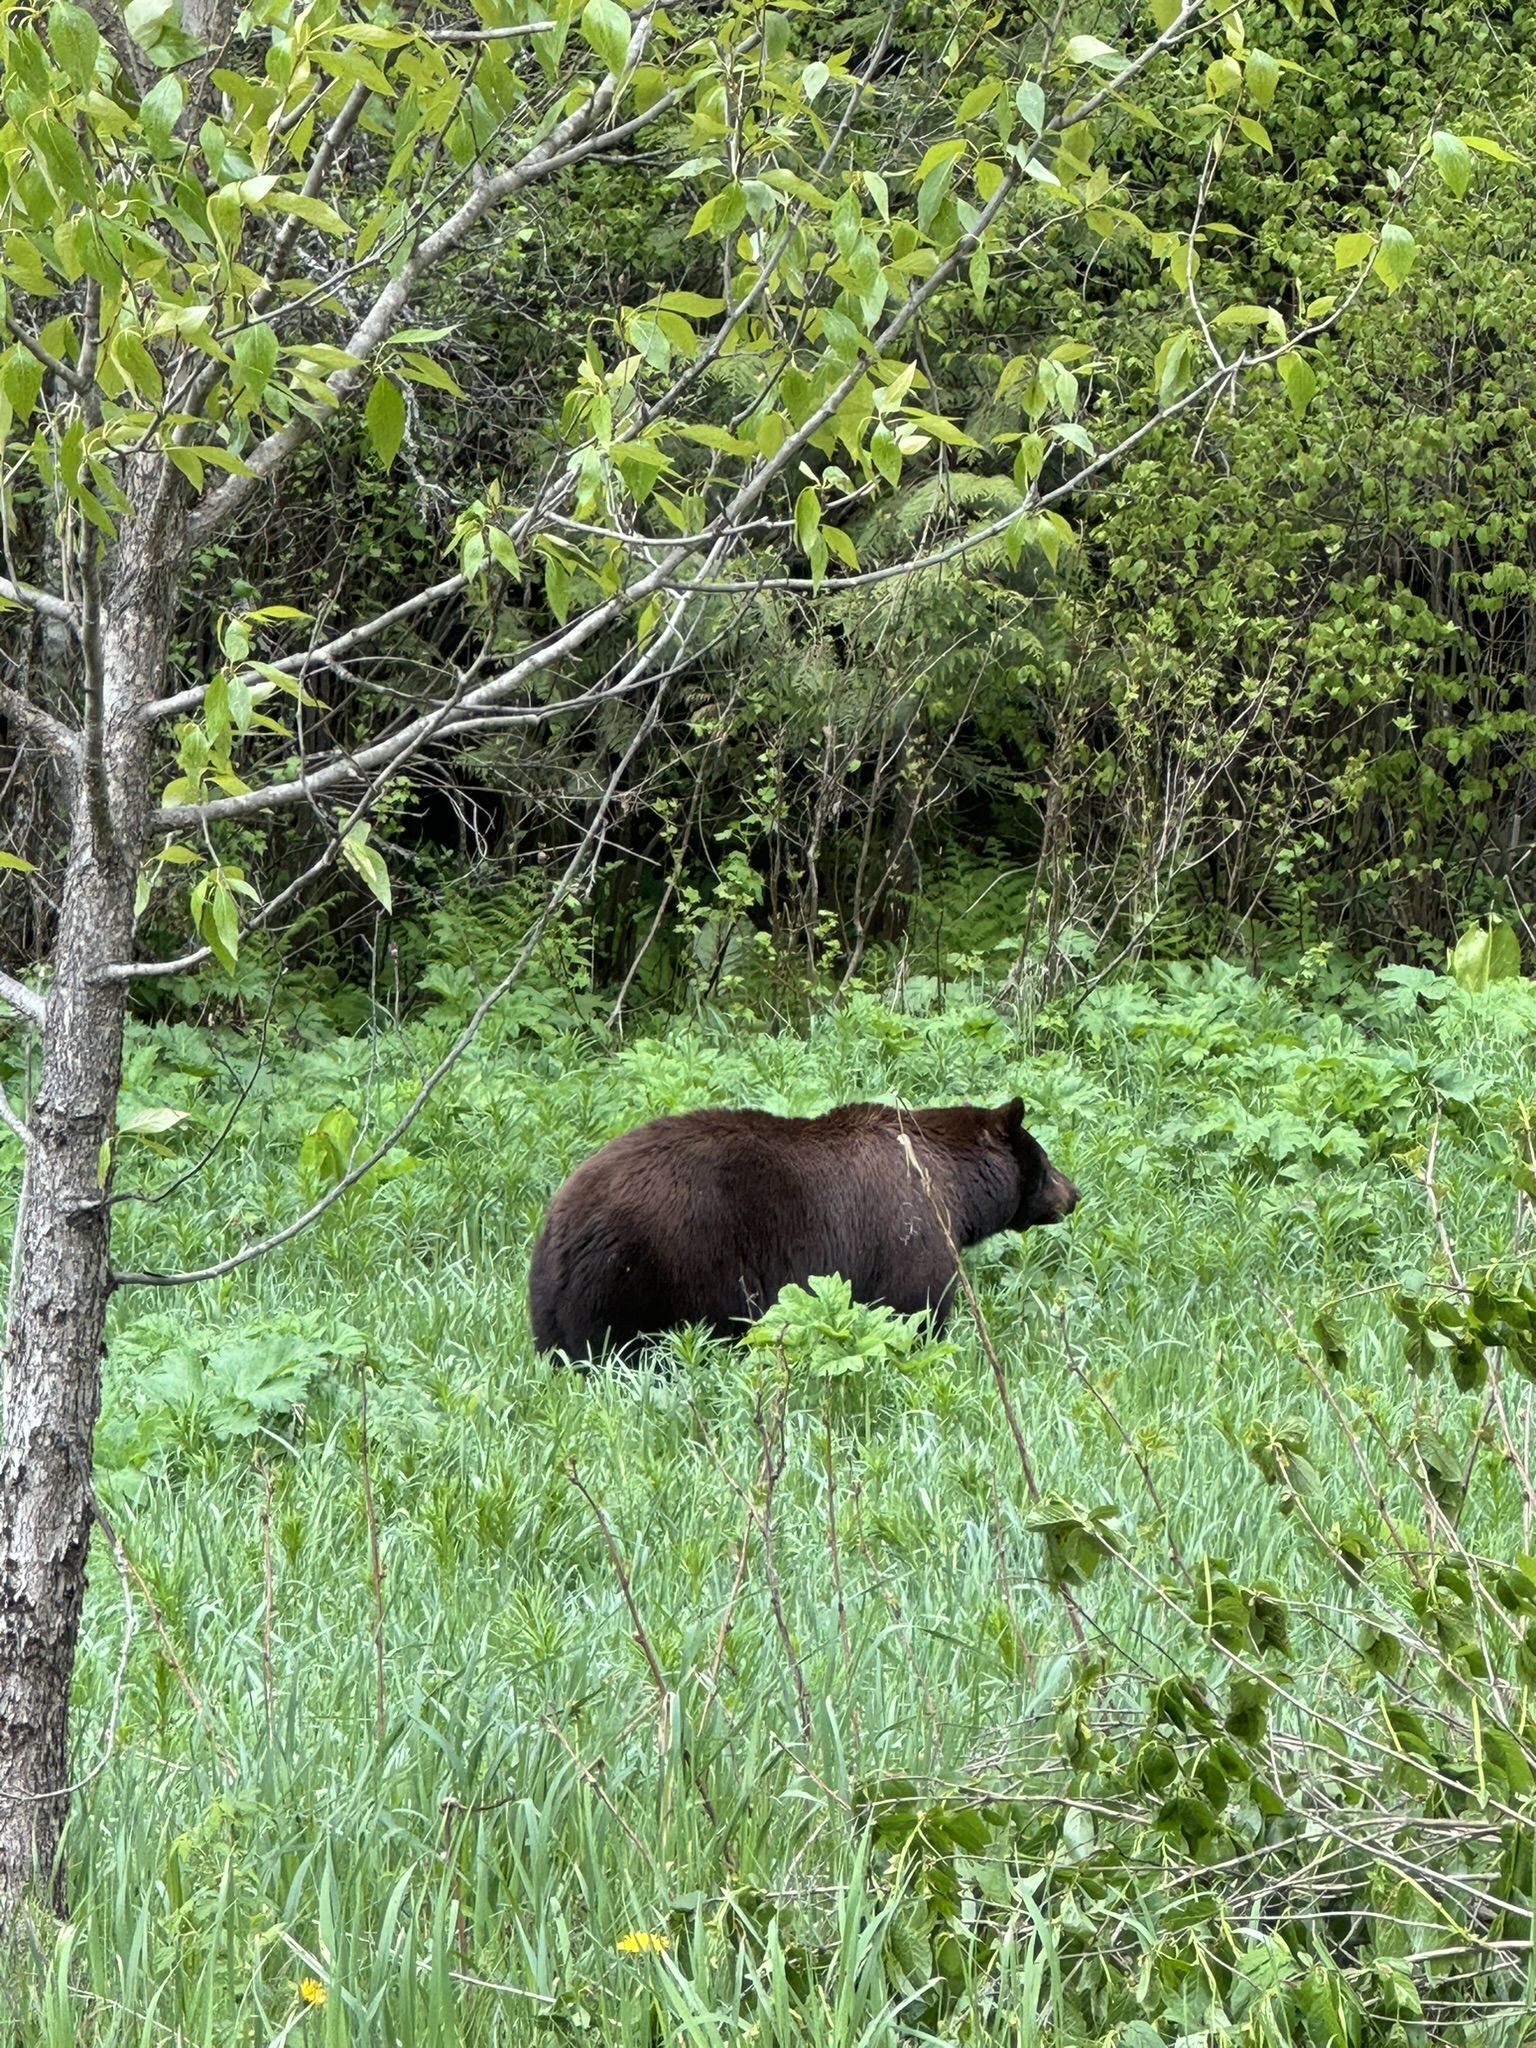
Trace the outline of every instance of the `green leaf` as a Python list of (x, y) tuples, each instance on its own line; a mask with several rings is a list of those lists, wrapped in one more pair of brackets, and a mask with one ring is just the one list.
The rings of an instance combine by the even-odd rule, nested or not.
[(936, 163), (923, 178), (918, 192), (917, 217), (919, 227), (926, 231), (931, 227), (939, 212), (953, 177), (955, 157), (951, 155)]
[(1020, 84), (1015, 95), (1015, 105), (1021, 117), (1037, 136), (1044, 128), (1046, 119), (1046, 102), (1043, 90), (1038, 81), (1028, 80)]
[(375, 381), (365, 408), (364, 421), (371, 443), (381, 466), (386, 469), (391, 466), (402, 443), (406, 421), (406, 406), (400, 390), (388, 376), (380, 376)]
[(985, 112), (997, 99), (1002, 89), (1002, 80), (994, 75), (983, 80), (967, 92), (956, 111), (956, 120), (961, 123), (967, 123)]
[(1249, 95), (1257, 106), (1267, 109), (1273, 102), (1280, 74), (1280, 66), (1277, 59), (1261, 50), (1249, 50), (1245, 60), (1245, 77)]
[(794, 521), (797, 541), (802, 551), (809, 554), (815, 542), (821, 523), (819, 495), (813, 486), (807, 485), (800, 493), (795, 504)]
[(360, 824), (347, 833), (341, 842), (340, 850), (344, 860), (358, 875), (386, 912), (392, 912), (392, 892), (387, 868), (378, 851), (368, 843), (369, 826)]
[(1159, 405), (1165, 407), (1173, 403), (1190, 382), (1190, 364), (1194, 339), (1188, 329), (1182, 329), (1166, 339), (1159, 349), (1154, 366), (1154, 378)]
[(580, 18), (580, 30), (584, 39), (602, 61), (612, 76), (619, 77), (623, 72), (628, 59), (631, 44), (632, 24), (629, 12), (615, 0), (588, 0)]
[(1068, 39), (1063, 54), (1066, 63), (1074, 65), (1087, 65), (1114, 77), (1127, 68), (1129, 59), (1096, 36), (1089, 34), (1077, 34)]
[(63, 69), (77, 89), (84, 90), (91, 82), (100, 45), (100, 35), (92, 18), (86, 11), (63, 0), (55, 0), (48, 13), (48, 37), (55, 56)]
[(204, 927), (204, 934), (215, 956), (229, 972), (236, 966), (239, 941), (238, 915), (234, 897), (227, 889), (220, 887), (211, 892), (211, 922)]
[(1245, 138), (1268, 154), (1274, 154), (1270, 137), (1263, 124), (1249, 117), (1239, 116), (1236, 125)]
[(174, 74), (168, 74), (156, 83), (139, 104), (139, 126), (153, 154), (158, 156), (169, 153), (174, 144), (174, 130), (183, 110), (186, 97), (181, 82)]
[(871, 437), (869, 449), (870, 459), (883, 478), (893, 487), (899, 485), (902, 468), (902, 456), (894, 436), (886, 425), (877, 425)]
[(1449, 957), (1450, 972), (1461, 988), (1472, 993), (1482, 993), (1495, 983), (1518, 978), (1521, 970), (1521, 955), (1518, 937), (1512, 926), (1495, 915), (1487, 925), (1475, 926), (1463, 934)]
[(117, 1126), (119, 1134), (162, 1134), (188, 1120), (188, 1112), (168, 1107), (156, 1107), (138, 1110), (120, 1118)]
[(334, 208), (317, 198), (299, 193), (275, 193), (270, 201), (275, 210), (295, 217), (323, 232), (334, 235), (344, 235), (347, 231), (346, 222)]
[(1369, 259), (1376, 246), (1375, 238), (1372, 234), (1361, 232), (1350, 232), (1339, 235), (1335, 240), (1333, 252), (1336, 271), (1343, 271), (1357, 268)]
[(1489, 138), (1467, 134), (1461, 138), (1467, 148), (1501, 163), (1522, 163), (1524, 159), (1501, 144)]
[(43, 365), (18, 342), (0, 360), (0, 387), (19, 421), (25, 421), (30, 414), (40, 394), (44, 374)]
[(855, 546), (850, 536), (840, 529), (824, 523), (819, 530), (820, 536), (833, 556), (851, 571), (857, 572), (860, 566)]
[(1280, 357), (1277, 369), (1295, 415), (1299, 419), (1304, 416), (1317, 387), (1317, 377), (1310, 364), (1302, 354), (1292, 352)]
[(257, 323), (238, 332), (233, 340), (234, 382), (237, 389), (253, 400), (260, 399), (277, 367), (279, 345), (275, 331), (264, 323)]
[(1389, 292), (1395, 292), (1412, 270), (1417, 256), (1417, 246), (1411, 231), (1396, 223), (1388, 223), (1382, 230), (1379, 249), (1372, 267), (1373, 271)]
[(157, 406), (163, 397), (163, 380), (158, 366), (139, 334), (131, 329), (124, 329), (114, 336), (109, 352), (136, 392)]
[(18, 855), (0, 849), (0, 871), (9, 871), (31, 873), (36, 871), (35, 865)]
[(706, 296), (693, 291), (675, 290), (665, 294), (656, 302), (657, 310), (675, 312), (691, 320), (710, 319), (724, 311), (725, 300)]
[(1436, 130), (1431, 136), (1431, 152), (1434, 163), (1444, 183), (1457, 199), (1463, 198), (1470, 184), (1472, 165), (1469, 147), (1455, 134), (1445, 130)]
[(463, 398), (465, 393), (454, 377), (444, 366), (414, 350), (407, 350), (392, 358), (395, 369), (409, 381), (442, 391), (457, 398)]

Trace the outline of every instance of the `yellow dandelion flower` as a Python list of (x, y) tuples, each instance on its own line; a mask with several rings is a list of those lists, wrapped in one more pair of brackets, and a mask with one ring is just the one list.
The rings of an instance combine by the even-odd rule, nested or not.
[(616, 1941), (615, 1948), (619, 1953), (632, 1954), (663, 1952), (669, 1948), (669, 1942), (666, 1936), (641, 1930), (627, 1933)]
[(327, 2001), (327, 1992), (323, 1984), (315, 1978), (307, 1976), (300, 1980), (299, 1993), (305, 2005), (312, 2007), (324, 2006)]

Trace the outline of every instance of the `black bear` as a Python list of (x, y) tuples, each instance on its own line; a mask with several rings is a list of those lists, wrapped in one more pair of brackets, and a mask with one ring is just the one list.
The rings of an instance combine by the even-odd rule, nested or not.
[(753, 1110), (704, 1109), (656, 1120), (613, 1139), (574, 1171), (557, 1192), (532, 1256), (529, 1284), (532, 1330), (537, 1347), (580, 1361), (690, 1323), (708, 1323), (722, 1336), (763, 1313), (785, 1284), (840, 1273), (860, 1301), (911, 1313), (927, 1308), (942, 1324), (956, 1283), (956, 1248), (972, 1246), (997, 1233), (1061, 1221), (1075, 1208), (1079, 1195), (1023, 1126), (1023, 1103), (1016, 1098), (998, 1110), (966, 1106), (912, 1111), (869, 1103), (846, 1105), (815, 1118), (787, 1118)]

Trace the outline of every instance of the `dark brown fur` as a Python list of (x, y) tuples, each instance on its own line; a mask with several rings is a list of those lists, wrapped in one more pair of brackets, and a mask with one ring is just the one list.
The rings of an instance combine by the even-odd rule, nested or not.
[(612, 1140), (573, 1172), (556, 1194), (532, 1258), (529, 1286), (532, 1329), (537, 1347), (581, 1360), (693, 1322), (708, 1324), (723, 1335), (760, 1315), (785, 1284), (828, 1273), (842, 1274), (858, 1300), (910, 1313), (929, 1308), (942, 1324), (956, 1283), (955, 1252), (1000, 1232), (1060, 1221), (1076, 1206), (1078, 1194), (1022, 1125), (1023, 1103), (1017, 1099), (998, 1110), (968, 1106), (911, 1111), (860, 1102), (814, 1118), (784, 1118), (753, 1110), (705, 1109), (653, 1121)]

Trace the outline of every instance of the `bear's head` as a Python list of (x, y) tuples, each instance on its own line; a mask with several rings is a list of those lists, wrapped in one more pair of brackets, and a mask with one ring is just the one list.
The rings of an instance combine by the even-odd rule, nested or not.
[(1024, 1103), (1016, 1097), (995, 1113), (999, 1128), (1018, 1165), (1020, 1192), (1019, 1205), (1010, 1227), (1017, 1230), (1060, 1222), (1070, 1215), (1080, 1199), (1078, 1188), (1052, 1165), (1040, 1143), (1023, 1127)]

